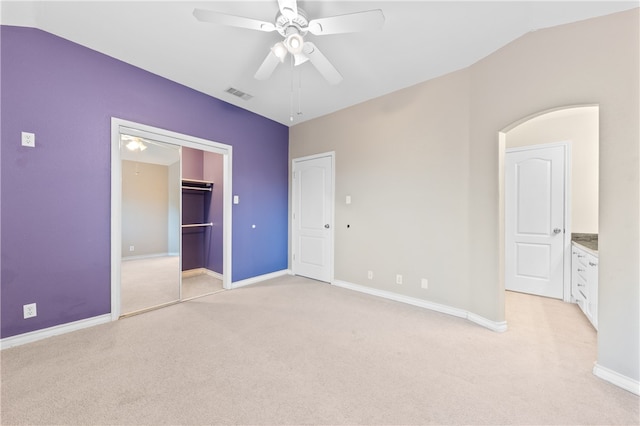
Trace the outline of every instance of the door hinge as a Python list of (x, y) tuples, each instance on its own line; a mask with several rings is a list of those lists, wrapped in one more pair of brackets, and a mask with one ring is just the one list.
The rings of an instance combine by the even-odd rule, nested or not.
[(293, 260), (297, 259), (296, 258), (295, 252), (293, 255)]

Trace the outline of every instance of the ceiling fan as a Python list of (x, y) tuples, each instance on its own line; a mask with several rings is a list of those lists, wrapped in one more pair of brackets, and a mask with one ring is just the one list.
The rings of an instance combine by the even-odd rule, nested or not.
[(194, 9), (193, 15), (200, 21), (229, 26), (267, 32), (277, 31), (285, 39), (273, 45), (255, 75), (255, 79), (266, 80), (271, 76), (277, 66), (285, 60), (287, 54), (291, 54), (293, 58), (293, 65), (297, 66), (309, 60), (325, 79), (331, 84), (338, 84), (344, 78), (318, 48), (315, 44), (303, 38), (309, 33), (316, 36), (333, 34), (348, 33), (379, 29), (383, 24), (385, 19), (381, 10), (377, 9), (335, 16), (309, 20), (305, 12), (297, 6), (297, 0), (278, 0), (279, 9), (274, 23), (202, 9)]

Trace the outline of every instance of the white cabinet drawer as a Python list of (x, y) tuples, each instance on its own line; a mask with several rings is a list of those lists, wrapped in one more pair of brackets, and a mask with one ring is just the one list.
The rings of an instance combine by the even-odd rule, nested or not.
[(597, 320), (598, 280), (598, 257), (582, 249), (574, 244), (572, 247), (572, 271), (571, 292), (572, 298), (579, 306), (595, 328), (597, 329)]

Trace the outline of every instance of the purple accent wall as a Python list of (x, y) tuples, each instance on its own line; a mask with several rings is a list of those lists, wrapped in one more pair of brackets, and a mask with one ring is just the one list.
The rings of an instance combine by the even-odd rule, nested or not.
[(182, 164), (182, 178), (186, 179), (203, 180), (203, 151), (185, 147), (183, 147), (181, 156)]
[[(287, 211), (288, 127), (37, 29), (2, 26), (0, 30), (1, 50), (0, 76), (2, 113), (1, 118), (0, 190), (1, 202), (1, 338), (110, 313), (110, 119), (115, 117), (233, 145), (233, 193), (240, 196), (241, 204), (233, 206), (233, 282), (287, 268)], [(36, 148), (20, 147), (20, 131), (36, 133)], [(38, 303), (38, 316), (27, 320), (22, 319), (22, 304)]]

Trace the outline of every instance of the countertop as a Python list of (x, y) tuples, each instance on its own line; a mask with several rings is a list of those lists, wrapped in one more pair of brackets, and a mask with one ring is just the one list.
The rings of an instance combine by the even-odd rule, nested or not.
[(580, 246), (593, 254), (597, 256), (598, 254), (598, 234), (578, 233), (572, 233), (572, 243), (576, 244)]

